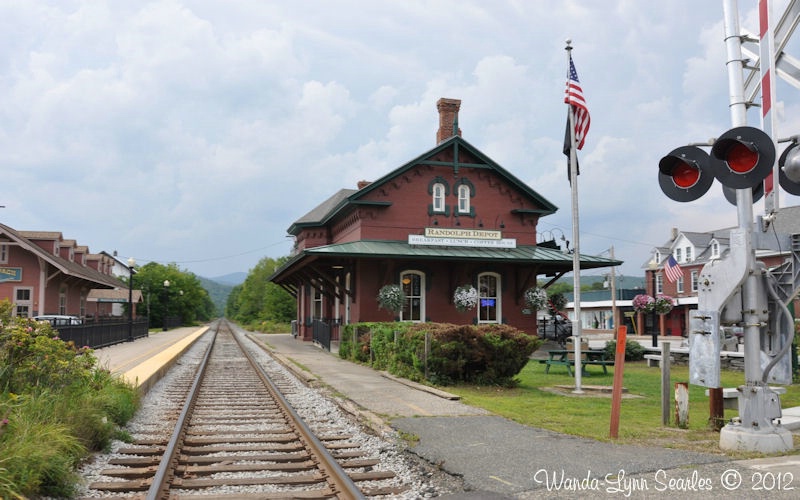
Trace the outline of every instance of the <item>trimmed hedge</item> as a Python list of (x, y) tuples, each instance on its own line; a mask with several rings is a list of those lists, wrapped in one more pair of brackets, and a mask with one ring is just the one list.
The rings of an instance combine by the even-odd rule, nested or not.
[[(639, 361), (644, 359), (645, 351), (644, 347), (636, 341), (628, 340), (625, 346), (625, 361)], [(616, 356), (616, 341), (607, 341), (605, 345), (606, 358), (613, 360)]]
[(440, 323), (416, 323), (394, 322), (390, 323), (359, 323), (344, 326), (341, 333), (339, 352), (340, 357), (367, 364), (376, 369), (385, 370), (395, 375), (418, 381), (426, 380), (444, 385), (459, 382), (507, 385), (518, 374), (541, 343), (539, 339), (510, 326), (501, 324), (459, 325)]

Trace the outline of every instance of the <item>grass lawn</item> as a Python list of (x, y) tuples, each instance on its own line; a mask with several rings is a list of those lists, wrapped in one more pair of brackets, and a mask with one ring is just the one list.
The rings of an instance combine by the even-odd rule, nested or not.
[[(482, 408), (520, 423), (568, 434), (609, 441), (611, 402), (610, 394), (603, 396), (593, 394), (573, 395), (569, 389), (562, 394), (551, 392), (558, 385), (574, 387), (575, 382), (564, 366), (552, 366), (549, 374), (545, 374), (545, 366), (532, 359), (517, 377), (519, 384), (513, 388), (468, 386), (464, 385), (446, 387), (447, 391), (460, 395), (464, 403)], [(624, 386), (628, 392), (622, 399), (618, 443), (650, 445), (719, 453), (719, 433), (709, 428), (709, 404), (704, 387), (689, 385), (689, 429), (681, 429), (675, 424), (674, 405), (674, 391), (670, 397), (671, 407), (670, 426), (662, 426), (661, 403), (661, 378), (660, 369), (647, 366), (645, 361), (625, 363)], [(588, 375), (582, 376), (582, 386), (613, 386), (613, 367), (609, 367), (607, 376), (603, 374), (600, 366), (588, 366)], [(800, 386), (786, 386), (787, 393), (781, 396), (782, 408), (800, 406)], [(721, 378), (723, 387), (736, 387), (744, 383), (744, 372), (722, 371)], [(688, 366), (671, 366), (671, 390), (676, 382), (688, 382)], [(725, 410), (726, 420), (738, 415), (737, 410)]]

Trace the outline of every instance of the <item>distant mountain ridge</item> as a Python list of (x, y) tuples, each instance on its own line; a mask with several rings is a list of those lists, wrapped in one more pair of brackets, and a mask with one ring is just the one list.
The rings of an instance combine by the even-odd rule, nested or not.
[(235, 286), (243, 283), (247, 277), (248, 274), (244, 272), (236, 272), (216, 277), (206, 278), (207, 279), (221, 284)]
[(225, 275), (213, 278), (198, 277), (201, 284), (208, 293), (217, 310), (217, 314), (221, 316), (224, 314), (227, 303), (228, 297), (234, 287), (244, 282), (248, 273), (239, 272)]

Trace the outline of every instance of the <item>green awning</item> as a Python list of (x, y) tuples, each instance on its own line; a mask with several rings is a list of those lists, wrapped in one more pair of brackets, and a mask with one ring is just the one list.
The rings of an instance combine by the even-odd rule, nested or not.
[[(543, 273), (565, 273), (573, 270), (573, 256), (556, 249), (540, 246), (524, 245), (509, 249), (497, 248), (455, 247), (412, 245), (404, 241), (363, 240), (351, 242), (320, 246), (307, 249), (292, 259), (274, 273), (272, 278), (276, 278), (301, 261), (311, 258), (315, 260), (322, 258), (333, 259), (342, 258), (443, 260), (454, 261), (479, 261), (488, 263), (538, 265)], [(580, 269), (593, 269), (621, 265), (622, 261), (614, 260), (598, 256), (580, 255)]]

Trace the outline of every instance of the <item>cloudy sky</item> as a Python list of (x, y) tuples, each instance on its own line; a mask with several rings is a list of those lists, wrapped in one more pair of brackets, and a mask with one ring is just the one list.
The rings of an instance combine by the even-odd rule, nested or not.
[[(730, 128), (721, 0), (491, 0), (276, 0), (30, 1), (0, 0), (0, 165), (3, 181), (0, 221), (16, 229), (59, 231), (95, 252), (116, 250), (122, 258), (171, 263), (207, 278), (250, 269), (262, 258), (289, 254), (288, 226), (341, 187), (354, 188), (360, 179), (373, 180), (433, 147), (438, 120), (435, 102), (441, 97), (462, 99), (459, 124), (464, 138), (560, 208), (540, 222), (540, 230), (571, 236), (571, 199), (562, 147), (566, 109), (563, 94), (567, 64), (564, 40), (573, 39), (573, 57), (591, 111), (592, 125), (580, 156), (579, 200), (582, 253), (599, 254), (613, 245), (624, 275), (639, 275), (651, 249), (667, 241), (672, 227), (696, 232), (736, 225), (736, 209), (723, 198), (718, 182), (700, 201), (679, 204), (663, 196), (657, 182), (657, 161), (674, 147), (715, 137)], [(776, 90), (779, 138), (800, 133), (800, 91), (780, 82)], [(756, 0), (739, 0), (742, 28), (757, 32)], [(781, 193), (780, 205), (798, 205), (798, 198)], [(760, 126), (760, 110), (749, 111), (748, 124)], [(780, 16), (785, 1), (776, 1), (774, 16)], [(754, 210), (763, 214), (763, 201)]]

